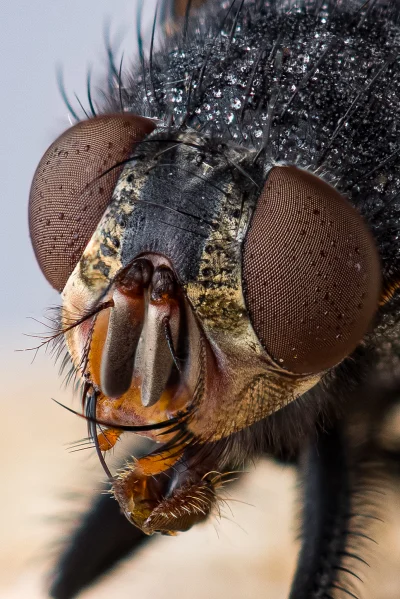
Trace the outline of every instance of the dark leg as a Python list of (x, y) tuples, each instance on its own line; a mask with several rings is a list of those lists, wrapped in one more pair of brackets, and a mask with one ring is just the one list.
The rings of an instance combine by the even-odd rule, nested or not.
[(49, 595), (54, 599), (72, 599), (85, 587), (89, 585), (115, 565), (120, 560), (128, 554), (140, 547), (149, 537), (127, 521), (114, 498), (107, 494), (99, 497), (90, 512), (84, 516), (80, 526), (73, 534), (64, 553), (59, 560), (54, 573)]
[(330, 599), (336, 596), (335, 590), (342, 591), (343, 596), (356, 597), (353, 586), (359, 577), (354, 570), (364, 561), (359, 552), (359, 542), (368, 539), (367, 525), (373, 518), (366, 483), (372, 481), (371, 474), (366, 462), (356, 460), (348, 439), (339, 425), (331, 430), (320, 434), (318, 439), (309, 450), (303, 464), (304, 482), (304, 497), (302, 543), (298, 564), (289, 599)]

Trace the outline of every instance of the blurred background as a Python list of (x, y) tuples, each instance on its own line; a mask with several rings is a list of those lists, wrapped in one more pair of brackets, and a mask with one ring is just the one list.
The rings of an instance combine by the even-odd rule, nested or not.
[[(35, 320), (43, 320), (44, 309), (59, 304), (58, 295), (49, 287), (38, 269), (30, 245), (27, 221), (27, 206), (30, 184), (36, 166), (46, 148), (69, 125), (67, 109), (62, 100), (56, 82), (56, 65), (63, 66), (66, 89), (72, 100), (75, 92), (84, 100), (87, 69), (92, 65), (95, 75), (101, 76), (106, 63), (103, 31), (107, 23), (116, 47), (124, 51), (125, 57), (134, 57), (136, 0), (18, 0), (3, 3), (0, 10), (1, 82), (1, 171), (0, 232), (2, 280), (0, 298), (1, 415), (0, 456), (1, 487), (0, 506), (0, 599), (38, 599), (46, 597), (46, 577), (69, 531), (101, 485), (103, 473), (92, 450), (69, 454), (67, 444), (86, 435), (85, 423), (53, 403), (51, 397), (77, 408), (79, 404), (71, 389), (65, 390), (51, 357), (41, 351), (34, 359), (34, 352), (17, 350), (36, 346), (38, 341), (24, 335), (44, 333), (46, 329)], [(139, 597), (156, 599), (216, 597), (285, 599), (297, 554), (296, 483), (293, 471), (265, 461), (253, 466), (232, 493), (233, 500), (220, 521), (212, 521), (176, 538), (157, 538), (138, 554), (134, 563), (128, 559), (100, 584), (82, 594), (82, 599)], [(377, 599), (397, 599), (400, 586), (400, 493), (395, 489), (385, 497), (387, 517), (379, 536), (379, 559), (367, 585), (366, 597)], [(155, 8), (154, 0), (145, 0), (144, 32), (149, 32)]]

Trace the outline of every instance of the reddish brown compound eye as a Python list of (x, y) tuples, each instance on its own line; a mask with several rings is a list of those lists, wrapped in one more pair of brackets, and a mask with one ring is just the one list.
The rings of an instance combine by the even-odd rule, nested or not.
[(29, 223), (31, 239), (37, 260), (43, 273), (52, 286), (58, 290), (62, 290), (96, 228), (107, 206), (110, 202), (115, 185), (123, 167), (121, 164), (133, 154), (134, 143), (141, 140), (155, 128), (155, 124), (149, 119), (128, 114), (108, 114), (80, 122), (63, 133), (46, 151), (36, 170), (31, 187), (29, 203)]
[(319, 373), (337, 364), (353, 351), (367, 330), (378, 306), (381, 282), (379, 257), (373, 238), (357, 211), (330, 185), (308, 172), (291, 166), (272, 168), (257, 204), (243, 248), (243, 279), (245, 299), (253, 327), (262, 345), (275, 362), (290, 372), (298, 374)]

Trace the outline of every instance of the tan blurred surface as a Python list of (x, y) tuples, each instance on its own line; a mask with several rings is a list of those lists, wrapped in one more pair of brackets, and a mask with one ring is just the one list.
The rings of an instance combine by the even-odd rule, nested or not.
[[(40, 357), (31, 365), (31, 355), (7, 352), (1, 359), (4, 365), (3, 384), (1, 450), (0, 454), (3, 486), (0, 511), (2, 538), (0, 549), (0, 597), (6, 599), (42, 599), (46, 597), (45, 580), (59, 543), (102, 479), (102, 472), (92, 452), (68, 453), (66, 443), (85, 436), (85, 423), (51, 402), (51, 397), (77, 407), (79, 402), (71, 403), (71, 391), (62, 391), (50, 358)], [(213, 598), (228, 596), (232, 599), (263, 597), (270, 599), (286, 598), (298, 548), (295, 539), (297, 529), (295, 495), (296, 483), (293, 471), (262, 460), (230, 493), (232, 498), (221, 521), (214, 520), (176, 538), (157, 537), (132, 560), (128, 559), (99, 585), (81, 594), (82, 599), (140, 597), (144, 599)], [(379, 546), (370, 548), (368, 558), (375, 567), (361, 575), (367, 579), (362, 596), (369, 599), (398, 599), (400, 586), (400, 490), (387, 492), (382, 499), (382, 512), (385, 522), (379, 525), (377, 536)]]

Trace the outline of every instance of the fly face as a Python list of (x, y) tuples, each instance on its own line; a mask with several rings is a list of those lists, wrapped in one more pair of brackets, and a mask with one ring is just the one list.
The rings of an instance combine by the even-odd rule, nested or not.
[[(231, 143), (220, 143), (189, 128), (175, 131), (138, 116), (108, 115), (83, 122), (70, 129), (49, 148), (37, 170), (31, 191), (30, 218), (32, 236), (38, 259), (48, 280), (63, 292), (62, 325), (70, 355), (84, 382), (83, 400), (94, 436), (97, 423), (109, 427), (95, 438), (99, 452), (112, 448), (123, 430), (132, 430), (162, 443), (160, 450), (140, 460), (113, 479), (113, 492), (128, 518), (146, 533), (182, 531), (206, 517), (214, 505), (222, 471), (232, 459), (223, 442), (277, 411), (316, 385), (324, 374), (352, 352), (367, 330), (377, 307), (380, 289), (380, 269), (376, 245), (357, 211), (333, 188), (315, 175), (291, 165), (258, 164), (256, 153)], [(50, 233), (36, 234), (44, 221)], [(195, 497), (192, 508), (187, 508), (188, 497)]]

